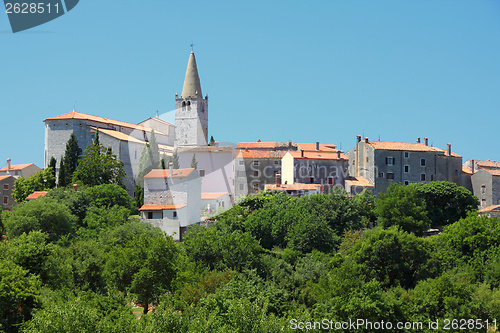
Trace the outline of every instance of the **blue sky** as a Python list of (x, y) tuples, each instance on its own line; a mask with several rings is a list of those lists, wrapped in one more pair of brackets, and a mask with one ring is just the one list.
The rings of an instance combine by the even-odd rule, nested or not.
[(444, 149), (449, 141), (454, 151), (465, 158), (500, 160), (498, 144), (500, 109), (500, 2), (495, 0), (344, 1), (235, 1), (82, 0), (72, 11), (51, 22), (24, 32), (12, 33), (5, 13), (0, 13), (0, 107), (2, 118), (0, 166), (10, 157), (14, 164), (33, 162), (42, 168), (44, 152), (44, 119), (71, 111), (76, 103), (77, 111), (135, 123), (147, 118), (173, 109), (175, 92), (181, 93), (191, 42), (196, 55), (203, 93), (209, 95), (209, 134), (219, 141), (234, 142), (262, 140), (333, 143), (346, 151), (353, 148), (357, 133), (374, 140), (414, 142), (417, 137), (429, 137), (430, 143)]

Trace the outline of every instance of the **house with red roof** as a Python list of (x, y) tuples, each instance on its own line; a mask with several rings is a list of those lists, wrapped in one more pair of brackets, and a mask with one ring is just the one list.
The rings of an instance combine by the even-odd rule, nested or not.
[(201, 178), (194, 168), (182, 169), (173, 169), (173, 165), (169, 164), (169, 169), (154, 169), (144, 176), (144, 205), (139, 209), (142, 221), (150, 223), (155, 226), (158, 227), (178, 241), (182, 240), (182, 235), (190, 225), (199, 223), (201, 220)]
[(408, 184), (413, 183), (427, 183), (433, 181), (449, 181), (461, 186), (462, 166), (462, 157), (451, 150), (451, 144), (447, 144), (447, 149), (441, 149), (430, 145), (427, 137), (422, 143), (419, 137), (416, 142), (404, 142), (372, 141), (367, 138), (361, 141), (361, 136), (357, 135), (355, 148), (348, 152), (349, 162), (349, 185), (355, 184), (357, 189), (370, 188), (374, 194), (385, 192), (392, 183)]
[(22, 176), (22, 177), (26, 178), (34, 174), (39, 171), (41, 171), (41, 169), (32, 163), (24, 164), (11, 164), (11, 160), (9, 157), (7, 160), (6, 166), (0, 169), (0, 176), (4, 176), (9, 175), (13, 176), (16, 179)]
[(500, 162), (497, 162), (489, 160), (484, 161), (480, 160), (469, 160), (464, 163), (464, 169), (470, 170), (470, 176), (473, 194), (479, 199), (481, 208), (484, 208), (500, 204)]

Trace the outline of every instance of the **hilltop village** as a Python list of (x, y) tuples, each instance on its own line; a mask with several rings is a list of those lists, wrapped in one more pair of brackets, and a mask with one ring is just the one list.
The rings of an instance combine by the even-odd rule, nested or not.
[[(208, 95), (203, 96), (195, 56), (191, 51), (181, 95), (175, 94), (175, 125), (163, 120), (158, 114), (137, 124), (74, 111), (45, 119), (45, 168), (49, 167), (51, 159), (56, 159), (54, 176), (58, 177), (68, 141), (73, 134), (76, 139), (78, 155), (82, 156), (86, 148), (94, 142), (97, 134), (102, 145), (122, 162), (126, 175), (122, 182), (132, 197), (138, 185), (145, 190), (140, 191), (142, 205), (139, 209), (143, 220), (152, 223), (172, 235), (180, 235), (187, 226), (202, 222), (204, 215), (227, 209), (246, 196), (265, 190), (281, 191), (293, 196), (302, 196), (315, 193), (330, 193), (334, 187), (344, 188), (351, 196), (367, 190), (374, 195), (385, 192), (392, 183), (404, 184), (440, 181), (452, 182), (469, 190), (480, 200), (480, 210), (494, 213), (500, 210), (500, 162), (475, 160), (463, 161), (461, 156), (453, 151), (450, 143), (444, 148), (429, 146), (429, 138), (418, 138), (413, 142), (388, 142), (353, 136), (353, 148), (346, 152), (339, 150), (334, 143), (300, 143), (292, 141), (260, 142), (242, 142), (230, 146), (208, 139)], [(10, 158), (0, 172), (0, 185), (2, 200), (2, 210), (11, 209), (15, 203), (11, 193), (17, 177), (28, 177), (42, 170), (33, 164), (11, 164)], [(141, 165), (141, 157), (146, 149), (152, 148), (156, 157), (148, 166)], [(164, 163), (175, 155), (175, 163)], [(26, 198), (30, 200), (44, 193), (39, 193)]]

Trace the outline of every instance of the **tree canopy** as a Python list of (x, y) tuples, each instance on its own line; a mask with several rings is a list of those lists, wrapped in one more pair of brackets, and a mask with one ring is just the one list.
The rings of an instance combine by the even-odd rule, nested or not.
[(17, 203), (21, 203), (23, 201), (31, 194), (36, 191), (43, 191), (51, 189), (55, 187), (55, 183), (54, 172), (51, 166), (46, 168), (46, 169), (39, 171), (32, 175), (26, 178), (22, 177), (22, 176), (17, 179), (14, 184), (14, 188), (12, 194)]

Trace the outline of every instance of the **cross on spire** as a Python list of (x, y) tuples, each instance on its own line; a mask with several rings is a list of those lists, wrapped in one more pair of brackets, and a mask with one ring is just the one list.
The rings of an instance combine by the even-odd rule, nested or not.
[(192, 51), (194, 51), (194, 49), (193, 49), (195, 44), (193, 43), (190, 44)]

